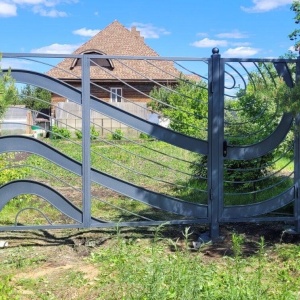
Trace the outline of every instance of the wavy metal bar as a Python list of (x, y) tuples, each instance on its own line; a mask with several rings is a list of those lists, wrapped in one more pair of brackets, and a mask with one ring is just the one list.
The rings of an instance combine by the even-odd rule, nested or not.
[(241, 205), (229, 206), (225, 206), (222, 214), (221, 221), (224, 219), (251, 217), (262, 215), (269, 213), (278, 209), (285, 206), (290, 203), (294, 200), (295, 192), (295, 187), (293, 186), (284, 192), (268, 200), (252, 204), (246, 205)]
[[(206, 205), (187, 202), (171, 197), (153, 192), (119, 179), (94, 169), (91, 169), (91, 179), (95, 182), (117, 192), (156, 208), (158, 208), (173, 213), (198, 218), (206, 218), (208, 214)], [(82, 173), (82, 167), (81, 163), (63, 154), (54, 148), (34, 138), (23, 136), (5, 136), (0, 138), (0, 153), (9, 152), (27, 152), (34, 153), (43, 157), (80, 176)]]
[(61, 194), (50, 187), (42, 183), (37, 182), (30, 180), (16, 180), (8, 183), (0, 187), (0, 192), (1, 196), (0, 201), (0, 210), (13, 198), (21, 194), (34, 194), (41, 197), (51, 204), (64, 214), (79, 223), (82, 223), (82, 211), (74, 205), (67, 199)]
[[(91, 109), (102, 113), (137, 130), (153, 136), (158, 139), (171, 144), (182, 148), (191, 151), (205, 155), (208, 153), (208, 142), (201, 140), (178, 133), (171, 130), (147, 121), (109, 104), (103, 101), (100, 101), (93, 97), (91, 97), (91, 103), (90, 105)], [(25, 70), (15, 70), (11, 70), (11, 76), (18, 82), (30, 84), (46, 89), (71, 100), (81, 105), (81, 91), (63, 82), (43, 74), (37, 72)], [(3, 70), (3, 72), (7, 72), (7, 70)]]
[(277, 147), (284, 139), (288, 133), (291, 128), (293, 121), (293, 117), (291, 113), (287, 113), (283, 115), (283, 116), (279, 124), (273, 133), (265, 139), (259, 143), (247, 146), (240, 146), (242, 147), (228, 145), (227, 154), (226, 159), (239, 160), (248, 160), (263, 156), (271, 151)]
[(183, 201), (182, 200), (170, 197), (154, 192), (145, 189), (103, 173), (92, 169), (91, 177), (93, 181), (98, 183), (106, 187), (114, 190), (122, 194), (145, 203), (153, 207), (161, 209), (170, 212), (188, 217), (203, 218), (207, 218), (208, 215), (207, 206)]

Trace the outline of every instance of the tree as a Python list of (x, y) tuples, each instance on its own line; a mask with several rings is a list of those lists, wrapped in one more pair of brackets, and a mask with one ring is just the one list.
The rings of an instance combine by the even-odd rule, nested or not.
[(13, 79), (10, 75), (10, 72), (3, 73), (1, 69), (0, 70), (0, 117), (4, 114), (6, 110), (9, 105), (15, 104), (18, 98), (17, 93), (18, 95), (17, 90), (15, 86), (15, 83)]
[(44, 108), (49, 108), (51, 103), (51, 93), (48, 91), (39, 87), (33, 87), (29, 85), (26, 85), (21, 91), (21, 95), (22, 99), (20, 103), (23, 103), (28, 108), (35, 111), (39, 111)]
[(201, 81), (197, 82), (189, 80), (182, 76), (176, 86), (172, 87), (161, 87), (159, 88), (155, 87), (150, 94), (153, 100), (148, 104), (152, 109), (154, 111), (166, 118), (170, 119), (170, 128), (178, 132), (191, 136), (206, 139), (208, 104), (207, 84)]
[[(300, 29), (296, 29), (294, 30), (287, 36), (291, 39), (290, 40), (294, 41), (294, 47), (296, 51), (298, 51), (300, 47), (300, 39), (299, 41), (300, 34)], [(290, 8), (295, 14), (295, 15), (294, 19), (296, 24), (299, 24), (300, 22), (300, 1), (298, 0), (295, 1), (294, 0)]]

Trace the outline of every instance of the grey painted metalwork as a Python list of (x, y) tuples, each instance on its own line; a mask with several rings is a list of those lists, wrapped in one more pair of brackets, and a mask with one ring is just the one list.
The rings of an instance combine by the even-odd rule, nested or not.
[[(226, 126), (234, 126), (238, 129), (239, 124), (228, 125), (226, 120), (227, 100), (235, 97), (234, 89), (238, 88), (240, 93), (247, 88), (248, 81), (255, 85), (251, 74), (256, 71), (267, 86), (266, 76), (270, 76), (275, 87), (276, 83), (270, 70), (270, 65), (291, 89), (295, 84), (288, 64), (296, 64), (297, 81), (300, 75), (300, 60), (286, 59), (244, 59), (222, 58), (218, 49), (214, 47), (212, 56), (208, 59), (128, 57), (102, 55), (102, 58), (121, 60), (126, 59), (148, 60), (152, 62), (156, 60), (183, 61), (207, 64), (208, 77), (202, 76), (203, 80), (207, 78), (208, 103), (208, 118), (207, 131), (207, 139), (186, 135), (143, 119), (97, 98), (91, 94), (90, 60), (98, 56), (92, 55), (50, 55), (51, 58), (82, 58), (81, 91), (63, 82), (32, 70), (11, 69), (11, 74), (17, 82), (34, 85), (48, 90), (82, 106), (82, 158), (79, 162), (44, 142), (31, 137), (13, 135), (0, 137), (0, 154), (12, 152), (25, 152), (38, 155), (80, 178), (82, 188), (81, 203), (76, 205), (58, 191), (46, 184), (32, 180), (15, 180), (0, 186), (0, 212), (12, 198), (22, 194), (33, 194), (44, 199), (63, 214), (73, 220), (68, 224), (58, 225), (50, 222), (46, 225), (23, 225), (21, 229), (42, 228), (82, 228), (116, 226), (116, 222), (92, 216), (92, 185), (97, 185), (144, 204), (148, 207), (160, 210), (172, 215), (169, 224), (209, 224), (211, 237), (218, 237), (220, 223), (232, 222), (294, 221), (296, 232), (300, 232), (300, 197), (299, 193), (300, 177), (300, 141), (299, 132), (295, 132), (293, 155), (294, 169), (289, 176), (284, 177), (293, 178), (293, 184), (282, 187), (276, 195), (268, 196), (260, 200), (256, 193), (264, 193), (282, 183), (278, 180), (265, 189), (243, 192), (227, 191), (225, 172), (244, 172), (243, 166), (236, 169), (226, 168), (226, 163), (235, 161), (243, 164), (254, 159), (258, 159), (278, 149), (293, 130), (293, 124), (299, 125), (299, 116), (294, 120), (292, 113), (283, 113), (279, 121), (261, 139), (249, 144), (240, 144), (233, 139), (227, 141)], [(96, 111), (139, 131), (150, 135), (158, 140), (201, 155), (207, 159), (207, 165), (203, 163), (203, 168), (207, 168), (207, 176), (203, 190), (207, 203), (191, 202), (158, 192), (103, 172), (92, 167), (92, 162), (90, 131), (92, 125), (90, 115), (91, 110)], [(132, 213), (135, 219), (121, 222), (121, 226), (144, 226), (161, 224), (163, 220), (156, 220), (138, 213)], [(226, 198), (240, 195), (247, 196), (254, 199), (253, 203), (226, 205)], [(28, 57), (32, 60), (47, 57), (47, 55), (23, 54), (4, 54), (3, 57), (20, 59)], [(277, 215), (278, 210), (289, 205), (293, 205), (293, 214)], [(260, 179), (246, 181), (238, 178), (229, 183), (238, 186), (246, 182), (256, 185)], [(20, 226), (0, 226), (0, 230), (20, 229)], [(278, 179), (279, 175), (274, 173), (269, 176)], [(253, 69), (247, 67), (246, 63), (252, 63)], [(182, 65), (178, 64), (183, 70), (189, 70)], [(233, 110), (230, 116), (234, 116), (237, 112)], [(260, 108), (259, 112), (264, 112), (264, 108)], [(147, 78), (154, 84), (155, 80)], [(227, 83), (228, 77), (232, 83)], [(111, 208), (117, 208), (112, 203)], [(144, 221), (138, 221), (139, 216)], [(190, 71), (194, 75), (199, 73)], [(123, 78), (118, 81), (124, 83)], [(25, 209), (21, 209), (17, 216)], [(163, 164), (157, 164), (163, 168)], [(254, 167), (248, 167), (253, 171)]]
[[(155, 207), (163, 210), (196, 218), (207, 218), (207, 207), (203, 205), (199, 205), (192, 203), (184, 202), (178, 199), (170, 197), (141, 188), (117, 178), (111, 176), (93, 169), (90, 169), (89, 174), (92, 181), (127, 196)], [(0, 137), (0, 153), (11, 152), (28, 152), (36, 154), (48, 159), (58, 165), (80, 176), (83, 172), (81, 163), (67, 156), (48, 145), (43, 143), (40, 141), (30, 137), (14, 136)], [(89, 158), (89, 150), (84, 154)], [(22, 194), (24, 191), (20, 190), (18, 194)]]
[[(94, 97), (90, 97), (91, 101), (90, 108), (94, 110), (102, 113), (112, 118), (139, 130), (145, 133), (153, 136), (160, 140), (170, 143), (188, 150), (203, 154), (207, 154), (207, 142), (190, 137), (146, 121), (138, 117), (124, 111), (105, 102), (97, 101)], [(12, 70), (11, 74), (17, 82), (32, 84), (46, 89), (73, 101), (78, 104), (81, 104), (81, 92), (77, 89), (60, 81), (42, 74), (31, 71), (16, 70)]]

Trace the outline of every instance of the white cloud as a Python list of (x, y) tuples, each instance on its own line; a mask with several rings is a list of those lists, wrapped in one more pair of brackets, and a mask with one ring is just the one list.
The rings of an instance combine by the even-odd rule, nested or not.
[(4, 58), (3, 60), (2, 58), (0, 65), (2, 69), (10, 69), (8, 68), (17, 69), (25, 69), (32, 64), (30, 61), (28, 61), (21, 59), (12, 59)]
[(204, 39), (194, 42), (190, 45), (197, 47), (202, 48), (221, 47), (226, 47), (228, 44), (229, 43), (225, 40), (215, 40), (207, 38), (204, 38)]
[(13, 17), (17, 15), (17, 6), (15, 4), (11, 4), (3, 2), (0, 2), (0, 18), (3, 17)]
[(258, 53), (259, 53), (260, 49), (249, 47), (239, 47), (235, 48), (230, 48), (223, 53), (222, 52), (222, 56), (227, 57), (249, 57), (254, 55)]
[(24, 9), (29, 9), (43, 17), (50, 17), (54, 18), (59, 17), (66, 17), (68, 14), (55, 8), (62, 3), (70, 4), (78, 2), (78, 0), (0, 0), (0, 17), (8, 17), (17, 16), (17, 8)]
[(143, 36), (145, 38), (158, 38), (162, 35), (166, 35), (171, 33), (169, 32), (163, 28), (159, 28), (154, 26), (151, 24), (142, 24), (144, 23), (133, 22), (131, 25), (131, 27), (136, 27), (137, 30), (140, 31), (142, 37)]
[(267, 12), (271, 10), (273, 10), (279, 7), (287, 5), (292, 3), (293, 0), (252, 0), (252, 1), (254, 5), (251, 7), (247, 7), (241, 6), (241, 9), (244, 11), (248, 13), (260, 13)]
[(81, 28), (77, 30), (75, 30), (72, 32), (73, 34), (82, 36), (87, 37), (91, 37), (97, 34), (100, 30), (101, 29), (94, 29), (96, 30), (88, 29), (84, 27), (85, 28)]
[(227, 38), (236, 39), (247, 38), (248, 36), (246, 34), (242, 33), (237, 30), (235, 30), (231, 32), (226, 32), (217, 34), (216, 36), (219, 38)]
[(56, 18), (57, 17), (66, 17), (67, 15), (67, 13), (53, 9), (47, 10), (39, 6), (35, 6), (34, 8), (33, 6), (33, 12), (40, 15), (40, 16)]
[(50, 54), (69, 54), (74, 52), (80, 45), (65, 44), (61, 44), (55, 43), (54, 44), (47, 46), (35, 49), (32, 50), (31, 53)]
[(13, 0), (14, 3), (22, 5), (34, 5), (41, 4), (45, 3), (45, 0)]

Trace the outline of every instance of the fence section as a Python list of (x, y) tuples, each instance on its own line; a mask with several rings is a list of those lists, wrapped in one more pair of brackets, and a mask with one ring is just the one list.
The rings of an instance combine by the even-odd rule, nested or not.
[[(293, 88), (298, 61), (291, 59), (236, 59), (222, 58), (215, 48), (210, 58), (113, 57), (102, 55), (100, 61), (107, 59), (126, 69), (133, 79), (113, 78), (111, 85), (94, 77), (98, 68), (102, 73), (113, 74), (106, 66), (99, 64), (99, 55), (88, 54), (84, 55), (52, 56), (28, 54), (4, 54), (3, 58), (21, 61), (28, 58), (35, 63), (30, 71), (12, 69), (11, 74), (17, 82), (51, 91), (55, 113), (50, 116), (50, 139), (24, 136), (4, 136), (0, 138), (0, 148), (3, 169), (10, 170), (9, 176), (2, 179), (0, 207), (0, 217), (3, 221), (0, 230), (21, 229), (38, 228), (130, 226), (143, 226), (160, 224), (167, 221), (171, 224), (209, 224), (211, 237), (218, 236), (220, 223), (232, 222), (292, 221), (299, 232), (299, 202), (298, 197), (299, 173), (299, 143), (298, 132), (293, 130), (294, 114), (285, 110), (278, 92), (287, 87)], [(74, 70), (61, 70), (61, 78), (53, 71), (59, 64), (44, 63), (52, 68), (43, 74), (33, 68), (41, 68), (41, 60), (62, 58), (65, 66), (68, 61), (81, 60)], [(9, 206), (16, 208), (15, 214), (6, 219)], [(12, 153), (11, 164), (7, 164), (7, 153)], [(71, 73), (71, 82), (63, 82)], [(12, 170), (22, 170), (17, 177)], [(132, 60), (139, 68), (132, 68)], [(35, 101), (45, 101), (36, 97)]]

